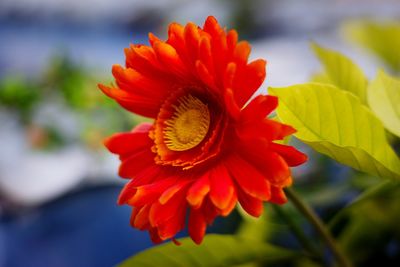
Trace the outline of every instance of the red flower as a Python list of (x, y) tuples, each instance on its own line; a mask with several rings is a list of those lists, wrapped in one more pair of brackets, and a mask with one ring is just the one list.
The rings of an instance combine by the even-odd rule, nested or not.
[(224, 31), (213, 17), (208, 17), (202, 29), (191, 22), (185, 26), (173, 23), (169, 26), (168, 40), (164, 42), (149, 33), (150, 46), (132, 45), (126, 49), (126, 68), (115, 64), (112, 70), (117, 85), (110, 87), (99, 85), (103, 92), (131, 112), (155, 119), (153, 123), (142, 123), (130, 132), (116, 134), (106, 140), (105, 144), (111, 152), (119, 155), (121, 162), (119, 176), (130, 179), (120, 194), (119, 204), (127, 204), (133, 207), (131, 225), (141, 230), (148, 230), (153, 241), (158, 242), (174, 237), (185, 225), (186, 212), (189, 212), (188, 228), (190, 237), (197, 243), (201, 243), (207, 227), (218, 216), (227, 216), (238, 203), (252, 216), (261, 216), (264, 201), (280, 204), (287, 202), (282, 188), (290, 185), (292, 181), (289, 166), (296, 166), (306, 161), (306, 156), (292, 147), (274, 143), (295, 132), (293, 128), (266, 117), (277, 107), (278, 101), (277, 97), (260, 95), (248, 102), (265, 78), (265, 61), (260, 59), (247, 63), (251, 45), (244, 41), (239, 42), (236, 30)]

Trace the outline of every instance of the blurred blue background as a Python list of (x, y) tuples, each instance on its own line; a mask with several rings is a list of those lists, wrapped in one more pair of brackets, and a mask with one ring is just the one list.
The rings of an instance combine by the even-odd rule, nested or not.
[[(172, 20), (184, 24), (190, 20), (201, 25), (208, 15), (215, 15), (222, 25), (238, 30), (241, 38), (250, 39), (253, 49), (252, 58), (262, 57), (268, 60), (266, 83), (260, 90), (265, 93), (267, 86), (282, 86), (305, 82), (320, 68), (309, 48), (309, 41), (313, 40), (350, 55), (364, 70), (370, 78), (380, 63), (344, 40), (339, 30), (341, 24), (348, 20), (366, 18), (381, 20), (400, 18), (400, 5), (398, 1), (358, 0), (266, 0), (239, 1), (219, 0), (155, 0), (151, 1), (129, 0), (112, 1), (108, 0), (65, 1), (41, 0), (0, 0), (0, 220), (0, 266), (10, 267), (51, 266), (113, 266), (129, 256), (152, 245), (147, 234), (129, 227), (130, 207), (117, 207), (116, 200), (124, 181), (117, 177), (118, 160), (103, 149), (100, 141), (110, 133), (129, 130), (134, 124), (143, 120), (120, 109), (100, 93), (96, 86), (98, 82), (106, 83), (112, 80), (110, 70), (113, 63), (124, 63), (123, 48), (132, 43), (146, 43), (147, 33), (151, 31), (164, 39), (168, 25)], [(320, 161), (316, 158), (295, 172), (296, 180), (305, 182), (317, 172)], [(218, 221), (211, 231), (230, 232), (235, 228), (237, 214), (224, 221)], [(331, 163), (329, 171), (332, 177), (344, 177), (350, 170)], [(341, 194), (340, 203), (345, 203), (355, 192)], [(341, 181), (333, 178), (330, 184), (340, 189)]]

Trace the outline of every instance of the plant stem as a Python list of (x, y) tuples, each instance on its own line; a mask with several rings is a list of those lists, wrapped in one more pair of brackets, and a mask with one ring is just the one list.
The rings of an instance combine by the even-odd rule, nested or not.
[(281, 207), (277, 205), (272, 205), (272, 206), (277, 214), (284, 220), (285, 220), (292, 231), (294, 235), (295, 235), (299, 242), (308, 252), (309, 253), (320, 260), (324, 259), (321, 253), (304, 233), (304, 232), (300, 226), (296, 223), (290, 215), (288, 215), (286, 211)]
[(312, 208), (301, 199), (293, 189), (287, 188), (285, 190), (286, 194), (293, 204), (309, 221), (315, 228), (321, 238), (331, 250), (339, 265), (343, 267), (352, 267), (351, 262), (347, 258), (340, 250), (337, 245), (335, 240), (324, 224), (318, 216), (312, 209)]

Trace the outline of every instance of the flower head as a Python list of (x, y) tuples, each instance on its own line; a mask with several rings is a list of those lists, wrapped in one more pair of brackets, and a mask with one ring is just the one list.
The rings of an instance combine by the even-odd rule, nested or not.
[(185, 226), (186, 213), (189, 213), (188, 228), (190, 237), (197, 243), (201, 242), (207, 227), (218, 216), (227, 216), (238, 202), (251, 216), (261, 216), (264, 201), (280, 204), (287, 202), (282, 188), (290, 185), (292, 181), (289, 167), (305, 163), (306, 156), (292, 147), (274, 142), (295, 132), (294, 128), (266, 117), (278, 106), (278, 98), (262, 94), (250, 100), (265, 78), (265, 61), (260, 59), (247, 63), (251, 48), (247, 42), (238, 40), (237, 31), (231, 30), (226, 32), (213, 17), (208, 17), (202, 29), (191, 22), (185, 26), (173, 23), (169, 26), (168, 38), (165, 42), (149, 33), (150, 46), (132, 45), (126, 49), (126, 68), (115, 64), (112, 70), (117, 86), (98, 85), (104, 93), (115, 100), (124, 108), (134, 113), (153, 118), (155, 122), (140, 124), (130, 132), (114, 134), (104, 142), (111, 152), (119, 155), (121, 161), (119, 176), (130, 179), (119, 196), (119, 204), (127, 204), (133, 207), (131, 225), (142, 230), (148, 230), (153, 241), (158, 242), (172, 238)]

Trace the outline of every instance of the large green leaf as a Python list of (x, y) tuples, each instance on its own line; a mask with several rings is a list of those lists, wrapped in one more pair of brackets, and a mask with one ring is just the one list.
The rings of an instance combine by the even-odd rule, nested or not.
[(290, 259), (299, 255), (298, 254), (283, 248), (281, 248), (265, 243), (235, 236), (229, 235), (221, 235), (211, 234), (206, 236), (202, 244), (198, 245), (194, 244), (189, 238), (180, 239), (181, 246), (177, 246), (171, 242), (151, 248), (132, 257), (121, 264), (120, 267), (188, 267), (203, 267), (235, 266), (248, 263), (255, 262), (273, 263)]
[(345, 24), (344, 29), (348, 36), (372, 52), (376, 55), (395, 71), (400, 72), (400, 22), (379, 22), (357, 21)]
[(325, 154), (339, 162), (370, 174), (382, 177), (400, 178), (400, 160), (387, 142), (383, 125), (368, 108), (361, 104), (360, 100), (352, 94), (328, 84), (308, 83), (309, 84), (296, 85), (284, 88), (270, 88), (268, 92), (279, 97), (279, 105), (277, 111), (278, 117), (285, 123), (291, 125), (299, 131), (294, 135), (302, 141), (308, 144), (318, 152)]
[(387, 75), (382, 71), (379, 71), (377, 77), (372, 81), (368, 87), (368, 102), (370, 107), (388, 130), (394, 134), (400, 137), (400, 80), (391, 77)]
[(348, 58), (342, 54), (333, 50), (327, 49), (317, 45), (313, 43), (311, 46), (315, 53), (318, 57), (324, 67), (325, 71), (325, 80), (328, 79), (330, 80), (332, 84), (336, 85), (338, 88), (349, 91), (359, 97), (363, 103), (366, 103), (366, 94), (367, 80), (365, 76), (358, 66), (355, 64)]

